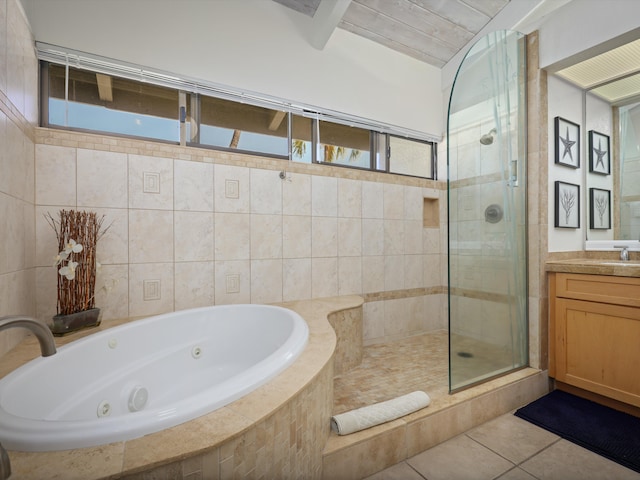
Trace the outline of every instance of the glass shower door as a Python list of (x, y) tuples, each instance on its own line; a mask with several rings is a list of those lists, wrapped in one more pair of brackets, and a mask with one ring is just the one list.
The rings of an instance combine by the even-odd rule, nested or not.
[(449, 289), (449, 387), (452, 392), (481, 382), (524, 366), (528, 363), (527, 336), (526, 202), (526, 102), (525, 37), (517, 32), (499, 31), (490, 34), (479, 40), (466, 56), (459, 69), (450, 95), (447, 138), (448, 163)]

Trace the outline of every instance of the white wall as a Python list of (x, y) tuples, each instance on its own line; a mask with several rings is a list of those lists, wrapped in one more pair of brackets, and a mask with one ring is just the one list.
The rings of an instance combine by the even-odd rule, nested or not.
[[(613, 175), (600, 175), (589, 172), (588, 131), (593, 130), (612, 137), (612, 109), (608, 103), (590, 94), (583, 94), (582, 90), (557, 77), (550, 75), (548, 79), (548, 105), (549, 199), (548, 208), (549, 230), (549, 252), (583, 250), (585, 237), (591, 240), (604, 240), (613, 238), (613, 229), (605, 230), (593, 230), (589, 228), (589, 188), (598, 188), (612, 191), (613, 200)], [(580, 199), (581, 222), (580, 229), (554, 228), (554, 193), (555, 180), (580, 185), (581, 201)], [(580, 168), (574, 169), (555, 163), (554, 120), (557, 115), (580, 126)]]
[(540, 68), (550, 68), (554, 71), (563, 66), (570, 59), (586, 51), (602, 44), (599, 51), (610, 49), (606, 42), (619, 36), (632, 33), (640, 28), (640, 2), (636, 0), (574, 0), (552, 13), (539, 28), (540, 36)]
[[(576, 169), (555, 163), (554, 118), (559, 116), (568, 121), (581, 125), (581, 136), (585, 130), (582, 125), (583, 101), (582, 90), (554, 76), (548, 76), (548, 144), (549, 180), (548, 203), (549, 236), (548, 240), (549, 252), (582, 250), (584, 246), (585, 232), (585, 189), (583, 183), (583, 171), (585, 167), (585, 152), (584, 143), (580, 144), (580, 168)], [(555, 214), (554, 207), (555, 181), (580, 185), (580, 228), (554, 228), (554, 222)]]
[(271, 1), (263, 0), (220, 0), (210, 1), (188, 0), (137, 0), (117, 1), (91, 0), (23, 0), (36, 40), (208, 81), (350, 114), (415, 130), (439, 137), (443, 133), (440, 70), (345, 31), (336, 29), (323, 51), (312, 48), (307, 39), (311, 26), (311, 18)]

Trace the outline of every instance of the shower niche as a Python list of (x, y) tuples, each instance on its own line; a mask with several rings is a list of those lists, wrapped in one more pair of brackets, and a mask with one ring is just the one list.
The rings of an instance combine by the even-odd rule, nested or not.
[(525, 35), (512, 31), (498, 31), (486, 35), (473, 46), (459, 67), (450, 95), (447, 131), (448, 256), (449, 286), (449, 390), (454, 392), (526, 366), (528, 362), (527, 313), (526, 228), (526, 106)]

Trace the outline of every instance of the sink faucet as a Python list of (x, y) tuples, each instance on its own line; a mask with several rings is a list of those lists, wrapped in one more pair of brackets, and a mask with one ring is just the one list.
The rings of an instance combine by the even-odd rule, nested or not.
[(619, 248), (621, 249), (620, 254), (620, 260), (623, 261), (628, 261), (629, 257), (628, 246), (620, 245), (614, 245), (613, 248)]
[(35, 335), (39, 342), (42, 356), (50, 356), (56, 353), (55, 341), (52, 333), (50, 330), (44, 323), (33, 318), (21, 315), (14, 315), (12, 316), (8, 316), (0, 317), (0, 331), (10, 328), (17, 327), (27, 328), (29, 330)]

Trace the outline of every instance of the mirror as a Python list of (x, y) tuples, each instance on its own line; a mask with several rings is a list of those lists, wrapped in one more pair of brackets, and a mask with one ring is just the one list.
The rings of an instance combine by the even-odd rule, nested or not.
[(618, 108), (620, 138), (618, 155), (620, 176), (619, 187), (619, 231), (615, 233), (617, 239), (640, 240), (640, 102)]
[[(633, 39), (640, 37), (640, 31), (634, 31), (631, 35), (612, 39), (596, 47), (593, 55), (583, 52), (581, 61), (554, 73), (583, 90), (583, 125), (582, 142), (584, 146), (583, 165), (583, 183), (586, 187), (583, 196), (585, 207), (583, 217), (586, 240), (640, 240), (640, 39)], [(600, 217), (610, 191), (610, 223)], [(606, 169), (606, 157), (601, 156), (608, 139), (609, 143), (609, 156), (610, 167)]]

